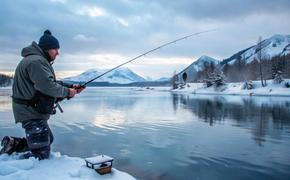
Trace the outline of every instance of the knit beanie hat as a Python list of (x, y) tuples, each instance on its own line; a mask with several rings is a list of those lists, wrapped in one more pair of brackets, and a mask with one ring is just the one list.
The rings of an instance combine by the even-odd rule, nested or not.
[(48, 30), (46, 30), (39, 40), (39, 43), (38, 44), (40, 48), (46, 51), (46, 50), (53, 49), (58, 49), (60, 48), (58, 40), (53, 36), (52, 37), (52, 33)]

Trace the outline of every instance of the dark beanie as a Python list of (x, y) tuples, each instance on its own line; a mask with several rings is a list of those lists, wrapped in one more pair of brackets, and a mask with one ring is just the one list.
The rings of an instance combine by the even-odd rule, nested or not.
[(52, 37), (52, 33), (48, 30), (46, 30), (39, 40), (39, 43), (38, 44), (40, 48), (46, 51), (46, 50), (53, 49), (58, 49), (60, 48), (58, 40), (53, 36)]

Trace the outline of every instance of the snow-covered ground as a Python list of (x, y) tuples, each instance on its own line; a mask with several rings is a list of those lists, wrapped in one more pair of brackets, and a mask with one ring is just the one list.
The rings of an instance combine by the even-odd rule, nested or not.
[(239, 95), (268, 96), (290, 96), (290, 88), (286, 88), (285, 86), (285, 82), (290, 82), (289, 78), (288, 80), (284, 80), (281, 84), (276, 84), (271, 80), (267, 80), (267, 85), (266, 87), (262, 87), (260, 81), (253, 81), (253, 84), (254, 88), (250, 90), (245, 89), (241, 88), (243, 87), (244, 83), (227, 83), (227, 85), (220, 87), (216, 88), (212, 87), (214, 86), (206, 88), (203, 83), (188, 83), (183, 87), (173, 90), (172, 91), (172, 92), (177, 93), (182, 93), (203, 94), (210, 94), (231, 95)]
[(21, 160), (19, 158), (19, 154), (12, 154), (10, 157), (6, 154), (0, 155), (0, 179), (3, 180), (93, 180), (100, 179), (123, 180), (130, 180), (136, 179), (129, 174), (113, 169), (110, 174), (100, 175), (92, 169), (86, 167), (84, 159), (76, 157), (70, 157), (54, 152), (48, 160), (37, 161), (39, 160), (33, 158)]

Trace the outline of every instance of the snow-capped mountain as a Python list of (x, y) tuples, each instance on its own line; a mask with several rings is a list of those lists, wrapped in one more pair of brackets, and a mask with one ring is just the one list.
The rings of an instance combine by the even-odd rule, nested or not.
[[(126, 84), (136, 82), (142, 82), (146, 81), (144, 78), (138, 75), (132, 71), (128, 68), (122, 67), (124, 68), (120, 68), (106, 74), (98, 79), (97, 79), (93, 82), (105, 82), (122, 84)], [(67, 81), (84, 82), (85, 82), (90, 80), (107, 71), (108, 70), (94, 69), (89, 69), (81, 74), (73, 77), (68, 78), (64, 79)]]
[(195, 74), (199, 71), (203, 70), (205, 65), (210, 65), (212, 63), (213, 65), (217, 65), (219, 62), (218, 60), (208, 56), (204, 55), (202, 56), (197, 60), (191, 64), (180, 73), (187, 72), (187, 74)]
[(215, 67), (219, 62), (218, 60), (208, 56), (202, 55), (204, 56), (202, 56), (196, 61), (192, 63), (189, 67), (192, 66), (192, 68), (194, 68), (197, 72), (203, 70), (206, 64), (209, 65), (212, 63)]
[[(290, 35), (275, 35), (271, 37), (262, 41), (261, 44), (261, 49), (262, 59), (271, 59), (275, 56), (277, 56), (286, 55), (290, 53)], [(225, 59), (223, 62), (223, 64), (227, 63), (232, 64), (238, 59), (241, 59), (248, 63), (252, 62), (256, 57), (256, 60), (258, 55), (257, 51), (260, 47), (258, 45), (254, 45), (235, 54), (229, 58)]]
[(196, 80), (198, 72), (204, 70), (206, 64), (206, 66), (208, 66), (212, 64), (212, 65), (216, 66), (220, 61), (211, 57), (203, 55), (197, 60), (184, 69), (184, 70), (177, 74), (179, 80), (182, 80), (182, 76), (186, 74), (187, 80), (192, 81)]

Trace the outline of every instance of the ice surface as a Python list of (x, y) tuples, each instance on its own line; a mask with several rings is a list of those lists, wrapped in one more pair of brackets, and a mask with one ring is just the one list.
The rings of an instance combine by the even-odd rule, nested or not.
[(39, 161), (34, 158), (20, 160), (19, 158), (20, 154), (12, 154), (10, 157), (6, 154), (0, 155), (0, 179), (3, 180), (66, 180), (93, 180), (100, 179), (123, 180), (130, 180), (135, 178), (128, 174), (117, 170), (113, 168), (112, 173), (104, 175), (100, 175), (92, 169), (86, 167), (84, 159), (76, 157), (71, 157), (54, 152), (51, 155), (50, 159)]

